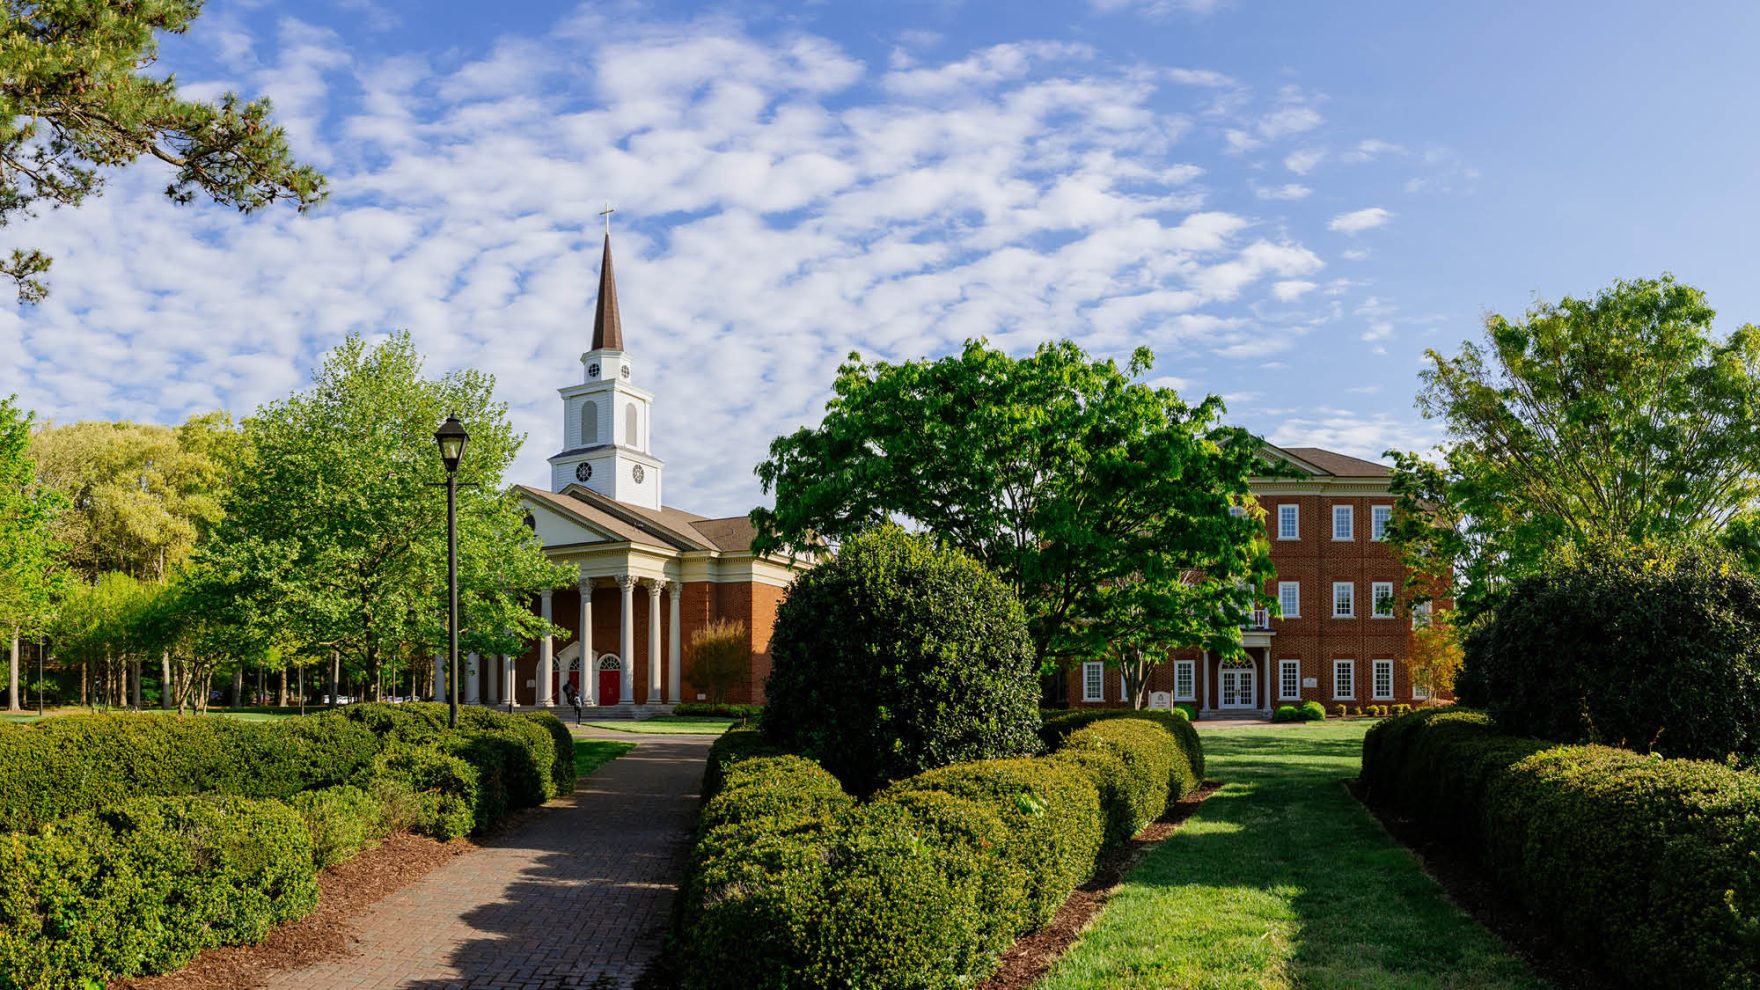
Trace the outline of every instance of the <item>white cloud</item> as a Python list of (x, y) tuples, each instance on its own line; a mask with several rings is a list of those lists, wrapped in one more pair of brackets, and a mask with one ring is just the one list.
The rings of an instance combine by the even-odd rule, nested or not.
[[(1063, 335), (1102, 355), (1149, 344), (1168, 362), (1263, 356), (1289, 348), (1307, 329), (1257, 327), (1239, 299), (1301, 300), (1323, 262), (1291, 235), (1255, 232), (1251, 219), (1206, 206), (1201, 170), (1179, 152), (1189, 119), (1167, 111), (1154, 79), (1109, 68), (1072, 45), (1004, 45), (893, 69), (866, 65), (823, 37), (755, 38), (722, 21), (627, 25), (612, 37), (581, 20), (544, 37), (501, 37), (478, 58), (361, 56), (341, 36), (288, 23), (274, 57), (238, 72), (278, 99), (301, 155), (323, 155), (336, 190), (331, 202), (303, 217), (275, 210), (247, 218), (213, 207), (174, 208), (159, 195), (164, 175), (145, 167), (122, 174), (102, 199), (25, 224), (16, 233), (57, 256), (53, 297), (32, 311), (0, 311), (0, 392), (19, 391), (47, 416), (175, 419), (219, 405), (241, 414), (295, 388), (344, 333), (410, 328), (434, 372), (472, 366), (496, 375), (515, 427), (529, 435), (512, 480), (543, 483), (543, 459), (559, 447), (556, 388), (576, 380), (591, 321), (602, 202), (614, 201), (621, 304), (638, 383), (658, 392), (653, 435), (673, 502), (707, 513), (741, 513), (759, 497), (750, 469), (774, 435), (817, 420), (836, 365), (851, 348), (886, 360), (946, 353), (972, 335), (1017, 352)], [(229, 34), (224, 44), (241, 60), (254, 48)]]
[(1324, 119), (1316, 110), (1306, 106), (1292, 106), (1281, 108), (1269, 114), (1260, 120), (1257, 129), (1259, 134), (1267, 139), (1274, 139), (1311, 130), (1323, 123)]
[(1371, 207), (1334, 216), (1328, 223), (1328, 229), (1349, 234), (1353, 234), (1385, 226), (1392, 218), (1393, 214), (1384, 208)]
[(1090, 6), (1101, 12), (1129, 11), (1145, 16), (1159, 19), (1178, 13), (1185, 13), (1201, 15), (1210, 13), (1222, 6), (1225, 0), (1090, 0)]
[(1428, 450), (1441, 439), (1433, 424), (1396, 418), (1386, 413), (1370, 413), (1330, 406), (1283, 416), (1277, 419), (1266, 434), (1271, 443), (1282, 445), (1312, 445), (1386, 464), (1383, 454), (1387, 449)]
[(1293, 302), (1318, 287), (1316, 282), (1304, 280), (1282, 280), (1273, 285), (1273, 294), (1278, 300), (1284, 302)]
[(1252, 184), (1253, 191), (1260, 200), (1299, 200), (1307, 197), (1312, 191), (1308, 186), (1296, 183), (1289, 183), (1276, 186), (1261, 186), (1257, 184)]
[(1380, 157), (1394, 155), (1404, 155), (1405, 149), (1400, 145), (1377, 139), (1366, 139), (1358, 143), (1355, 147), (1339, 156), (1342, 162), (1356, 164), (1372, 161)]
[(1326, 153), (1319, 149), (1303, 149), (1290, 153), (1284, 160), (1285, 167), (1290, 171), (1300, 175), (1305, 175), (1325, 159)]

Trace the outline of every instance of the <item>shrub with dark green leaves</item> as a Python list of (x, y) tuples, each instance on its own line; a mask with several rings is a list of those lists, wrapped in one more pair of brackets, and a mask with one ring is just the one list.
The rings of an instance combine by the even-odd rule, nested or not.
[(356, 785), (376, 795), (389, 790), (394, 794), (401, 788), (413, 796), (413, 808), (399, 824), (419, 833), (445, 842), (468, 835), (478, 825), (477, 808), (480, 792), (479, 772), (463, 759), (428, 746), (391, 742), (356, 779)]
[(11, 832), (0, 838), (0, 986), (38, 989), (106, 983), (111, 978), (165, 972), (181, 966), (204, 947), (258, 942), (277, 924), (309, 913), (318, 898), (312, 849), (302, 817), (284, 803), (227, 796), (141, 798), (51, 824), (38, 833)]
[(1434, 708), (1377, 723), (1365, 739), (1362, 779), (1368, 793), (1461, 845), (1480, 860), (1498, 886), (1518, 899), (1558, 942), (1603, 965), (1607, 985), (1637, 988), (1746, 988), (1760, 976), (1760, 797), (1760, 775), (1705, 761), (1658, 758), (1604, 746), (1560, 745), (1501, 733), (1484, 713)]
[(691, 716), (726, 717), (738, 720), (742, 726), (759, 719), (763, 712), (763, 706), (750, 704), (693, 702), (677, 704), (672, 710), (672, 714), (682, 716)]
[(1173, 736), (1183, 757), (1173, 768), (1174, 778), (1170, 785), (1171, 800), (1177, 800), (1200, 786), (1204, 778), (1205, 766), (1202, 746), (1197, 731), (1190, 721), (1177, 714), (1151, 710), (1111, 709), (1075, 709), (1071, 710), (1051, 710), (1044, 713), (1040, 734), (1046, 746), (1053, 750), (1060, 748), (1071, 733), (1103, 721), (1123, 719), (1147, 720), (1161, 727)]
[(1687, 549), (1611, 548), (1563, 555), (1540, 574), (1517, 581), (1490, 620), (1469, 632), (1456, 692), (1464, 704), (1488, 711), (1507, 731), (1565, 742), (1594, 742), (1679, 757), (1722, 760), (1733, 754), (1754, 761), (1760, 754), (1760, 606), (1760, 582), (1724, 552), (1696, 546)]
[(1010, 589), (970, 557), (888, 525), (846, 541), (835, 556), (799, 576), (780, 607), (771, 640), (772, 670), (767, 681), (762, 730), (773, 743), (815, 759), (859, 795), (922, 770), (973, 760), (1022, 755), (1036, 751), (1038, 681), (1036, 662), (1020, 604)]
[(1074, 887), (1090, 875), (1103, 843), (1129, 834), (1164, 811), (1170, 794), (1195, 786), (1184, 740), (1197, 737), (1176, 715), (1120, 712), (1074, 721), (1054, 737), (1065, 747), (1051, 757), (982, 761), (932, 770), (892, 784), (860, 805), (821, 766), (797, 756), (780, 755), (754, 732), (733, 732), (716, 742), (706, 778), (706, 801), (679, 912), (683, 984), (693, 988), (969, 987), (986, 977), (1015, 936), (1049, 920)]
[(26, 829), (129, 798), (214, 792), (256, 797), (288, 797), (300, 791), (341, 782), (357, 772), (377, 751), (377, 740), (358, 726), (321, 718), (252, 723), (217, 717), (180, 717), (164, 713), (64, 715), (0, 733), (0, 829)]
[(755, 728), (731, 729), (717, 738), (710, 748), (707, 757), (703, 783), (700, 791), (702, 799), (706, 802), (715, 796), (723, 785), (727, 773), (735, 763), (756, 757), (787, 755), (785, 750), (767, 740)]
[(311, 840), (314, 865), (321, 869), (346, 861), (385, 838), (389, 833), (385, 806), (372, 794), (351, 784), (300, 792), (286, 801), (305, 821)]

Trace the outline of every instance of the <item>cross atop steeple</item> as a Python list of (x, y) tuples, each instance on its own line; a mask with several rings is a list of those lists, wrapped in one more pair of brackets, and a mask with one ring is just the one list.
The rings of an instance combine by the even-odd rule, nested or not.
[(599, 215), (604, 217), (605, 227), (605, 233), (608, 239), (610, 232), (610, 215), (615, 212), (607, 200), (607, 202), (604, 210), (600, 211)]

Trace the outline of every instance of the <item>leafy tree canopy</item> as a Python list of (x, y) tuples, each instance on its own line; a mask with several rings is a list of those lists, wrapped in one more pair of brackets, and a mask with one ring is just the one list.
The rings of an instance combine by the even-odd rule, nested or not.
[[(243, 102), (230, 92), (214, 103), (181, 98), (173, 76), (154, 76), (144, 71), (156, 61), (160, 34), (182, 34), (201, 11), (202, 0), (4, 0), (4, 22), (0, 22), (0, 227), (28, 216), (40, 205), (74, 206), (101, 190), (104, 169), (126, 165), (146, 155), (175, 169), (166, 193), (174, 202), (187, 203), (200, 194), (247, 213), (286, 199), (304, 210), (325, 196), (325, 179), (313, 168), (294, 161), (282, 128), (271, 123), (268, 99)], [(37, 249), (16, 249), (0, 263), (0, 274), (15, 280), (20, 302), (38, 302), (48, 291), (42, 278), (52, 260)]]
[(1418, 405), (1424, 416), (1446, 423), (1448, 442), (1436, 460), (1397, 451), (1393, 490), (1399, 498), (1390, 535), (1416, 578), (1450, 574), (1458, 587), (1460, 609), (1468, 618), (1495, 604), (1512, 581), (1533, 573), (1562, 546), (1583, 546), (1609, 538), (1631, 541), (1716, 537), (1760, 495), (1760, 378), (1760, 330), (1750, 325), (1719, 338), (1702, 292), (1667, 276), (1618, 282), (1589, 298), (1536, 303), (1520, 321), (1493, 314), (1486, 320), (1484, 344), (1466, 343), (1454, 358), (1430, 351)]
[(11, 631), (41, 629), (51, 610), (59, 572), (55, 562), (60, 549), (52, 525), (64, 505), (62, 498), (39, 482), (37, 467), (29, 452), (33, 417), (16, 406), (16, 396), (0, 400), (0, 625)]
[(65, 560), (76, 573), (90, 582), (112, 570), (145, 579), (166, 580), (193, 552), (198, 542), (219, 523), (227, 490), (245, 455), (244, 438), (224, 412), (197, 415), (178, 427), (122, 422), (91, 421), (45, 428), (37, 433), (32, 446), (44, 481), (68, 500), (71, 508), (58, 518), (58, 536), (65, 545)]
[(909, 520), (943, 544), (964, 550), (1011, 585), (1025, 605), (1035, 648), (1042, 664), (1114, 655), (1107, 645), (1143, 630), (1142, 600), (1160, 596), (1152, 627), (1161, 647), (1199, 644), (1225, 651), (1239, 647), (1240, 625), (1271, 572), (1261, 524), (1248, 513), (1233, 515), (1229, 509), (1249, 505), (1248, 480), (1260, 467), (1260, 442), (1246, 431), (1221, 425), (1222, 401), (1214, 396), (1189, 406), (1172, 390), (1140, 382), (1153, 357), (1140, 348), (1126, 367), (1091, 359), (1070, 341), (1044, 345), (1022, 359), (970, 340), (961, 353), (935, 361), (865, 362), (855, 354), (841, 367), (821, 425), (776, 439), (757, 473), (776, 507), (754, 511), (758, 549), (810, 552), (886, 520)]
[(410, 662), (427, 657), (444, 640), (446, 561), (445, 473), (432, 434), (447, 414), (457, 414), (471, 436), (459, 470), (461, 648), (489, 654), (512, 653), (544, 627), (527, 605), (537, 590), (573, 583), (573, 570), (547, 562), (514, 493), (501, 482), (523, 439), (509, 425), (505, 405), (494, 400), (492, 376), (464, 370), (429, 380), (407, 333), (397, 333), (376, 347), (353, 335), (329, 355), (310, 389), (264, 407), (246, 423), (250, 460), (228, 498), (221, 530), (198, 556), (210, 594), (244, 603), (265, 635), (276, 628), (308, 652), (338, 651), (376, 687), (386, 660)]

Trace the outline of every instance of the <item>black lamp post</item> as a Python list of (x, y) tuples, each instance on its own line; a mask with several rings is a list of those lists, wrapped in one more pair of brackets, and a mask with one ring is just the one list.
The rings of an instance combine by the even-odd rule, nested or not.
[(434, 434), (447, 475), (448, 580), (449, 590), (448, 634), (449, 638), (447, 684), (450, 707), (449, 726), (456, 729), (458, 718), (458, 582), (457, 578), (456, 473), (469, 437), (455, 415), (450, 415)]

